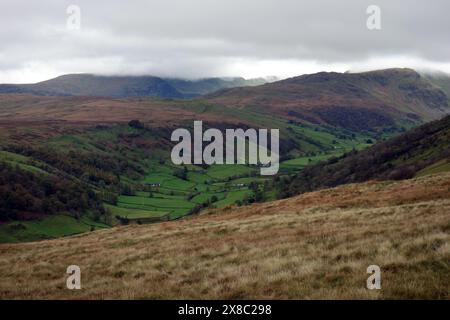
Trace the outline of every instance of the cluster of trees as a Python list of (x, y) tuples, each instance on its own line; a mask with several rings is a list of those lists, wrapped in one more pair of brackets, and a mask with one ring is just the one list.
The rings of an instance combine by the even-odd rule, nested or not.
[(0, 163), (0, 221), (22, 218), (28, 213), (39, 214), (52, 214), (64, 212), (76, 216), (89, 209), (97, 216), (103, 215), (104, 211), (101, 200), (97, 194), (79, 183), (60, 177), (50, 175), (46, 176), (26, 171), (17, 166), (12, 166), (4, 163)]
[[(117, 135), (119, 142), (115, 142), (100, 135), (98, 139), (94, 132), (93, 138), (89, 137), (85, 141), (89, 147), (71, 145), (67, 148), (56, 144), (51, 146), (44, 144), (20, 143), (12, 142), (6, 145), (1, 145), (3, 150), (29, 157), (29, 164), (49, 173), (45, 174), (26, 170), (22, 167), (0, 163), (0, 220), (21, 219), (38, 214), (68, 213), (77, 216), (89, 211), (95, 217), (105, 216), (105, 211), (102, 202), (117, 204), (117, 194), (135, 195), (135, 191), (132, 186), (122, 183), (120, 177), (125, 175), (131, 179), (139, 179), (145, 173), (141, 162), (145, 148), (134, 148), (136, 139), (127, 135)], [(135, 129), (142, 129), (138, 134), (137, 140), (148, 131), (142, 123), (136, 120), (130, 122), (129, 126)], [(95, 130), (102, 130), (101, 126)]]
[(239, 206), (246, 205), (259, 202), (262, 202), (266, 200), (266, 192), (272, 188), (273, 186), (267, 182), (262, 186), (259, 183), (255, 182), (251, 182), (248, 187), (253, 192), (249, 195), (247, 195), (241, 200), (237, 200), (236, 199), (235, 204)]
[[(199, 213), (202, 209), (207, 208), (211, 208), (215, 202), (219, 201), (218, 197), (215, 195), (214, 195), (209, 199), (207, 200), (202, 203), (197, 205), (188, 212), (188, 215), (193, 215)], [(197, 194), (192, 194), (194, 195), (190, 195), (188, 199), (193, 199), (191, 198)]]
[(381, 112), (366, 109), (343, 106), (331, 106), (328, 108), (319, 108), (314, 110), (315, 115), (316, 114), (327, 123), (356, 132), (369, 131), (373, 131), (376, 129), (386, 127), (395, 127), (395, 121)]
[(211, 207), (212, 205), (211, 201), (209, 200), (208, 200), (204, 202), (195, 206), (194, 208), (190, 209), (187, 215), (194, 215), (199, 213), (202, 209)]
[(47, 165), (43, 169), (50, 172), (55, 168), (69, 175), (81, 178), (85, 182), (103, 187), (103, 185), (117, 185), (119, 182), (119, 176), (131, 172), (140, 175), (144, 173), (143, 169), (131, 162), (126, 160), (112, 152), (107, 154), (95, 152), (76, 152), (72, 149), (66, 153), (62, 152), (55, 152), (46, 148), (34, 148), (17, 145), (8, 146), (8, 151), (20, 154), (40, 161)]
[(188, 170), (186, 166), (183, 166), (183, 168), (181, 168), (174, 170), (173, 175), (183, 180), (187, 180), (188, 178), (187, 179)]

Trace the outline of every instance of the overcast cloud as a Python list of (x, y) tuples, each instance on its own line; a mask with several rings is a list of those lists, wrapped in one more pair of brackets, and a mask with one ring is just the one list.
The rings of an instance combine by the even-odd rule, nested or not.
[[(390, 67), (410, 67), (418, 69), (435, 69), (450, 73), (450, 2), (446, 0), (415, 1), (383, 0), (310, 1), (290, 0), (195, 0), (103, 1), (1, 0), (0, 8), (0, 83), (35, 82), (67, 73), (132, 74), (194, 78), (213, 76), (237, 76), (252, 77), (273, 75), (285, 77), (325, 70), (343, 71), (350, 70), (356, 71)], [(66, 26), (68, 15), (65, 10), (71, 3), (81, 8), (81, 30), (69, 30)], [(381, 8), (381, 30), (368, 30), (366, 8), (373, 3)]]

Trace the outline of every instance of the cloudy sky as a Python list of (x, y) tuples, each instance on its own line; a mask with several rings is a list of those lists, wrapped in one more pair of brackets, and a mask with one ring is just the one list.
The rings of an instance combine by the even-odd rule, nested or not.
[[(246, 77), (271, 76), (285, 77), (320, 71), (357, 71), (391, 67), (410, 67), (418, 69), (434, 69), (450, 73), (450, 2), (446, 0), (417, 1), (383, 0), (304, 1), (300, 0), (160, 0), (98, 1), (76, 0), (67, 1), (47, 0), (34, 1), (16, 0), (1, 0), (0, 5), (0, 83), (21, 83), (34, 82), (69, 73), (124, 74), (129, 75), (148, 74), (161, 76), (195, 78), (213, 76), (242, 76)], [(368, 5), (376, 5), (380, 8), (381, 30), (369, 30), (366, 23), (370, 15), (366, 12)], [(76, 29), (76, 12), (67, 10), (71, 4), (80, 7), (80, 28)]]

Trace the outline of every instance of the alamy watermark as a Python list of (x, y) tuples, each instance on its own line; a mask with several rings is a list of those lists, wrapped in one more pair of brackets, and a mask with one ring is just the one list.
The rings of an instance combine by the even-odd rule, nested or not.
[[(222, 133), (219, 129), (211, 128), (203, 132), (203, 126), (202, 121), (194, 121), (194, 125), (193, 140), (190, 132), (186, 128), (181, 128), (174, 130), (171, 136), (171, 141), (180, 142), (172, 148), (171, 159), (173, 163), (177, 165), (184, 164), (205, 164), (209, 165), (214, 164), (248, 164), (261, 166), (260, 171), (261, 175), (275, 175), (279, 169), (279, 129), (270, 129), (270, 147), (268, 144), (269, 129), (248, 129), (244, 131), (243, 129), (225, 129), (225, 141)], [(204, 149), (203, 142), (209, 142)]]
[(377, 289), (381, 289), (381, 270), (379, 266), (377, 265), (371, 265), (367, 267), (367, 274), (371, 274), (367, 279), (367, 289), (372, 290)]
[(366, 12), (369, 15), (366, 21), (366, 23), (367, 29), (372, 30), (381, 30), (381, 9), (379, 6), (375, 5), (371, 5), (367, 7)]
[(70, 290), (80, 290), (81, 288), (81, 270), (79, 266), (75, 265), (71, 265), (67, 267), (66, 273), (70, 275), (67, 278), (66, 283), (66, 287)]
[(77, 5), (69, 5), (66, 10), (66, 14), (68, 15), (66, 22), (66, 28), (69, 30), (80, 30), (81, 28), (81, 10), (79, 6)]

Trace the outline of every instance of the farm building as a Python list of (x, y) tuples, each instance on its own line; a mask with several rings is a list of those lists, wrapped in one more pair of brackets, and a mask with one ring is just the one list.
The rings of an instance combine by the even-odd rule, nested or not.
[(162, 185), (159, 183), (145, 183), (145, 186), (152, 187), (159, 187)]

